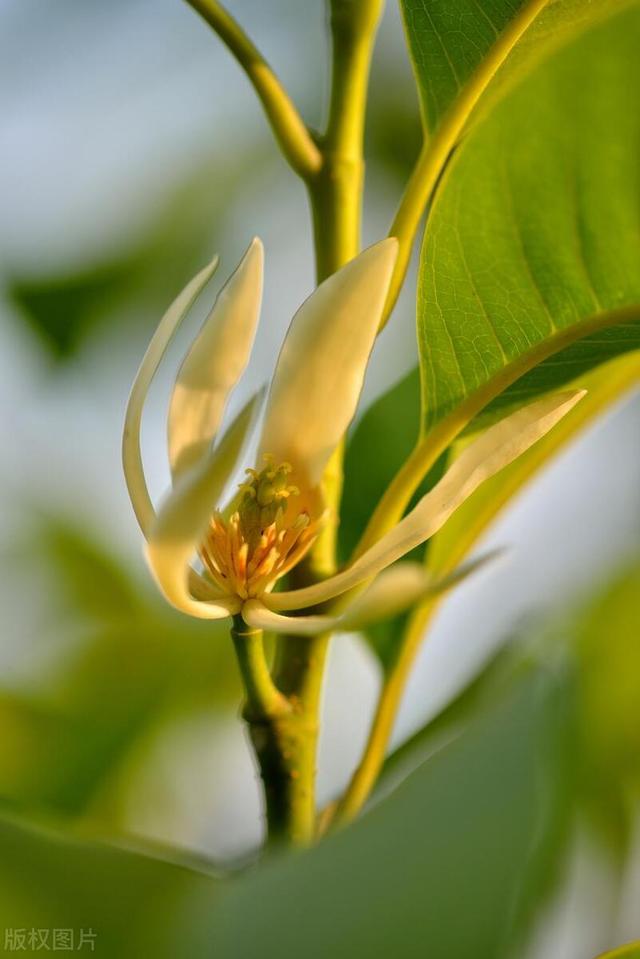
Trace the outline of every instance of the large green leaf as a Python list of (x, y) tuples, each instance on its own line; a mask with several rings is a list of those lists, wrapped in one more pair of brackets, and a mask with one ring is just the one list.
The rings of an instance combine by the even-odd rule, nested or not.
[(640, 118), (638, 91), (640, 84), (640, 12), (636, 6), (584, 33), (542, 63), (505, 97), (459, 148), (446, 173), (429, 218), (420, 263), (418, 320), (426, 430), (431, 430), (449, 414), (462, 423), (515, 382), (512, 393), (499, 399), (500, 408), (557, 386), (614, 355), (640, 346), (640, 232), (638, 225)]
[(553, 788), (557, 735), (555, 694), (537, 680), (510, 696), (467, 733), (415, 772), (389, 797), (351, 827), (329, 837), (310, 853), (278, 861), (231, 887), (217, 910), (199, 915), (204, 924), (201, 949), (222, 959), (259, 955), (283, 959), (300, 955), (301, 949), (309, 959), (401, 956), (406, 959), (428, 956), (487, 957), (498, 959), (506, 954), (519, 923), (523, 891), (540, 865), (539, 857), (555, 811)]
[[(190, 931), (183, 918), (186, 904), (195, 901), (215, 903), (220, 881), (190, 868), (138, 853), (111, 847), (103, 843), (80, 841), (50, 829), (27, 825), (18, 820), (2, 819), (0, 823), (0, 921), (3, 955), (15, 952), (54, 951), (54, 930), (72, 930), (74, 954), (96, 954), (111, 959), (131, 959), (142, 956), (171, 958), (191, 955), (189, 937)], [(30, 930), (42, 930), (43, 945), (30, 944)], [(81, 949), (82, 929), (87, 939)]]
[(564, 728), (571, 740), (571, 760), (563, 775), (575, 798), (574, 805), (584, 823), (587, 818), (624, 864), (626, 855), (633, 855), (632, 838), (640, 792), (640, 724), (637, 717), (640, 698), (640, 564), (637, 560), (616, 573), (612, 580), (590, 591), (589, 596), (572, 609), (564, 610), (548, 621), (534, 623), (523, 635), (502, 647), (444, 709), (388, 756), (378, 786), (383, 794), (408, 771), (425, 761), (442, 741), (447, 741), (476, 720), (478, 713), (514, 683), (520, 683), (533, 668), (554, 669), (563, 685), (566, 711)]
[[(524, 635), (501, 648), (470, 683), (444, 709), (387, 758), (377, 789), (383, 796), (409, 772), (432, 757), (441, 746), (478, 722), (478, 715), (515, 684), (520, 685), (535, 669), (551, 669), (559, 681), (564, 711), (562, 729), (567, 738), (562, 766), (557, 768), (557, 794), (564, 792), (564, 802), (558, 806), (557, 833), (550, 837), (547, 893), (562, 877), (552, 869), (571, 835), (589, 821), (617, 858), (620, 877), (627, 872), (635, 857), (632, 840), (640, 794), (640, 725), (637, 718), (640, 699), (640, 651), (638, 640), (640, 621), (640, 566), (637, 562), (617, 573), (612, 581), (591, 591), (587, 601), (554, 617), (553, 622), (535, 622)], [(632, 956), (638, 944), (629, 944), (628, 950), (613, 951), (610, 958)], [(538, 901), (534, 894), (528, 898), (532, 907)]]
[[(478, 82), (478, 74), (486, 68), (488, 74), (483, 105), (502, 94), (548, 52), (572, 39), (581, 30), (618, 10), (630, 0), (556, 0), (547, 3), (542, 0), (401, 0), (409, 46), (418, 84), (425, 128), (432, 133), (464, 93)], [(494, 70), (503, 61), (502, 68)]]
[(429, 130), (435, 129), (471, 78), (474, 71), (490, 52), (498, 37), (509, 25), (517, 14), (529, 5), (526, 0), (465, 0), (401, 0), (411, 55), (417, 78), (425, 127)]

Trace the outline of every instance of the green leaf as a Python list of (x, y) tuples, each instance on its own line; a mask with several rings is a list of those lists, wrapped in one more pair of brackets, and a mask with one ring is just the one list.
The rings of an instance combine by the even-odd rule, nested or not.
[[(77, 955), (80, 930), (95, 932), (94, 953), (112, 959), (133, 959), (142, 955), (168, 958), (190, 955), (189, 928), (184, 918), (186, 904), (193, 901), (215, 903), (221, 881), (194, 869), (164, 861), (157, 857), (107, 846), (103, 843), (81, 841), (48, 828), (29, 826), (19, 820), (0, 819), (0, 926), (3, 944), (12, 952), (6, 930), (15, 936), (18, 930), (49, 929), (49, 951), (53, 948), (53, 929), (73, 929)], [(91, 945), (86, 943), (80, 954), (91, 952)]]
[[(511, 49), (508, 58), (500, 70), (492, 76), (484, 99), (494, 99), (497, 93), (503, 94), (544, 55), (576, 36), (580, 30), (617, 11), (630, 0), (556, 0), (550, 3), (543, 0), (401, 0), (410, 52), (417, 79), (425, 128), (431, 133), (435, 130), (461, 95), (475, 83), (478, 71), (496, 59), (496, 49), (504, 42)], [(509, 34), (513, 34), (513, 47), (509, 41)]]
[[(418, 308), (425, 428), (430, 431), (449, 414), (463, 423), (514, 382), (513, 393), (498, 402), (502, 413), (507, 403), (520, 404), (534, 395), (557, 386), (614, 355), (640, 346), (640, 272), (640, 235), (637, 224), (640, 113), (638, 109), (640, 12), (636, 8), (586, 33), (545, 62), (498, 106), (460, 147), (447, 172), (429, 218), (421, 257)], [(527, 380), (520, 378), (542, 364)]]
[(525, 685), (492, 710), (479, 723), (417, 770), (390, 796), (352, 826), (327, 838), (321, 845), (304, 854), (284, 858), (237, 882), (213, 912), (202, 911), (193, 921), (200, 927), (202, 952), (219, 958), (261, 955), (283, 959), (304, 954), (309, 959), (398, 956), (409, 959), (427, 956), (454, 956), (458, 959), (506, 956), (520, 925), (524, 890), (542, 865), (539, 857), (554, 813), (553, 782), (558, 738), (555, 695), (542, 680)]
[(347, 561), (376, 505), (395, 473), (411, 451), (419, 432), (420, 423), (419, 408), (420, 386), (417, 368), (380, 398), (365, 412), (348, 438), (344, 464), (344, 479), (339, 537), (341, 559)]
[(139, 264), (133, 256), (130, 263), (125, 259), (101, 264), (64, 275), (34, 276), (17, 276), (9, 279), (9, 295), (26, 320), (57, 360), (65, 360), (74, 354), (84, 336), (100, 322), (105, 303), (122, 294)]
[[(342, 562), (347, 562), (385, 490), (415, 444), (420, 429), (419, 396), (419, 373), (416, 368), (381, 397), (366, 411), (348, 438), (344, 462), (344, 480), (339, 531), (339, 554)], [(363, 633), (384, 669), (391, 661), (407, 616), (403, 615), (370, 627)], [(414, 500), (424, 494), (441, 476), (445, 462), (443, 456), (429, 472), (415, 493)], [(414, 558), (419, 561), (423, 551), (418, 549)]]
[[(419, 396), (419, 373), (416, 368), (381, 397), (366, 411), (348, 438), (344, 463), (344, 480), (339, 531), (340, 558), (346, 562), (357, 543), (376, 506), (393, 477), (414, 447), (420, 429)], [(441, 477), (445, 462), (443, 457), (427, 475), (416, 491), (414, 500), (426, 492)]]
[(556, 613), (551, 621), (534, 623), (523, 635), (500, 648), (472, 680), (442, 710), (387, 758), (377, 788), (383, 795), (401, 778), (433, 754), (442, 742), (458, 735), (514, 684), (520, 684), (534, 669), (550, 670), (559, 676), (566, 713), (563, 727), (572, 744), (562, 777), (573, 795), (572, 803), (584, 823), (587, 819), (618, 858), (622, 870), (629, 855), (633, 855), (632, 838), (640, 792), (640, 725), (637, 718), (640, 699), (640, 645), (637, 638), (640, 619), (640, 562), (636, 561), (615, 574), (611, 581), (593, 591), (575, 607)]
[(529, 5), (526, 0), (491, 0), (481, 3), (470, 0), (401, 0), (410, 52), (417, 78), (424, 124), (428, 131), (435, 129), (471, 78), (474, 71), (490, 52), (498, 37), (521, 10)]

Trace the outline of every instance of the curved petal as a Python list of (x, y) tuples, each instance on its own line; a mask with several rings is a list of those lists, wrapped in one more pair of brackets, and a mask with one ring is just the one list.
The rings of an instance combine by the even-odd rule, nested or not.
[(586, 391), (578, 390), (548, 396), (519, 410), (488, 429), (465, 450), (434, 488), (421, 499), (412, 511), (347, 569), (316, 585), (292, 591), (272, 594), (267, 599), (272, 610), (295, 610), (322, 603), (375, 576), (382, 570), (431, 537), (482, 482), (509, 464), (544, 435), (579, 402)]
[(404, 612), (416, 604), (449, 590), (501, 553), (496, 550), (461, 566), (449, 575), (436, 579), (430, 576), (422, 565), (415, 563), (400, 563), (380, 575), (343, 613), (336, 615), (286, 616), (269, 609), (263, 600), (250, 600), (244, 603), (241, 611), (243, 619), (249, 626), (291, 635), (307, 636), (330, 631), (340, 630), (345, 632), (358, 631), (373, 623), (385, 620)]
[(122, 448), (122, 458), (126, 484), (136, 517), (145, 537), (155, 517), (155, 513), (145, 479), (140, 446), (140, 432), (143, 407), (151, 382), (175, 332), (191, 306), (217, 268), (218, 260), (217, 256), (192, 279), (175, 299), (162, 318), (152, 338), (135, 378), (130, 394), (125, 415)]
[(274, 612), (268, 608), (258, 599), (251, 599), (244, 602), (241, 610), (241, 614), (246, 624), (253, 628), (276, 632), (284, 635), (311, 636), (337, 629), (337, 617), (320, 615), (296, 617), (284, 615)]
[(288, 461), (293, 465), (297, 486), (312, 487), (318, 484), (327, 461), (344, 434), (356, 410), (369, 357), (379, 325), (397, 252), (398, 242), (393, 237), (372, 246), (322, 283), (301, 307), (293, 318), (279, 357), (268, 401), (259, 452), (272, 454), (278, 462)]
[(254, 419), (262, 394), (258, 394), (246, 405), (217, 446), (187, 473), (183, 474), (164, 502), (151, 528), (146, 551), (148, 564), (160, 589), (168, 601), (177, 608), (197, 618), (214, 619), (239, 612), (241, 602), (235, 597), (220, 598), (214, 594), (212, 602), (204, 598), (206, 583), (201, 576), (193, 583), (194, 572), (190, 564), (205, 534), (211, 515), (235, 464)]
[(213, 307), (180, 367), (170, 401), (168, 420), (168, 442), (170, 466), (174, 482), (205, 454), (219, 427), (229, 393), (240, 377), (248, 360), (259, 318), (262, 295), (264, 253), (261, 240), (254, 238), (235, 271), (220, 292)]
[(341, 628), (345, 630), (359, 630), (373, 623), (394, 617), (427, 599), (447, 592), (476, 572), (505, 554), (503, 549), (494, 549), (462, 564), (450, 573), (441, 577), (434, 577), (419, 563), (401, 562), (382, 572), (364, 592), (346, 609), (341, 618)]

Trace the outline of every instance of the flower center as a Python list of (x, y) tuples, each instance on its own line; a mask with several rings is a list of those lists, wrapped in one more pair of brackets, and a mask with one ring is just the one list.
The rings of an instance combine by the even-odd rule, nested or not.
[(214, 512), (207, 535), (200, 551), (201, 558), (213, 578), (224, 590), (244, 599), (262, 594), (301, 560), (318, 535), (320, 522), (311, 520), (306, 511), (296, 512), (289, 500), (300, 496), (298, 488), (288, 481), (293, 468), (287, 463), (276, 465), (272, 456), (264, 454), (265, 465), (262, 470), (247, 469), (248, 480), (240, 484), (239, 504), (227, 520), (219, 511)]

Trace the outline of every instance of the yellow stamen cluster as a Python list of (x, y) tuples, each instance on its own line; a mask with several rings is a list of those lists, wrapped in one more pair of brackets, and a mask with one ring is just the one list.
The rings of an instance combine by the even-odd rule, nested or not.
[(287, 463), (276, 466), (271, 456), (265, 455), (265, 467), (261, 470), (247, 469), (249, 479), (240, 485), (240, 501), (236, 509), (227, 520), (217, 511), (213, 514), (207, 536), (200, 551), (203, 562), (216, 583), (226, 591), (244, 599), (261, 595), (271, 587), (275, 581), (296, 565), (311, 546), (319, 531), (319, 522), (311, 520), (306, 512), (292, 513), (288, 500), (299, 495), (299, 490), (287, 481), (293, 468)]

